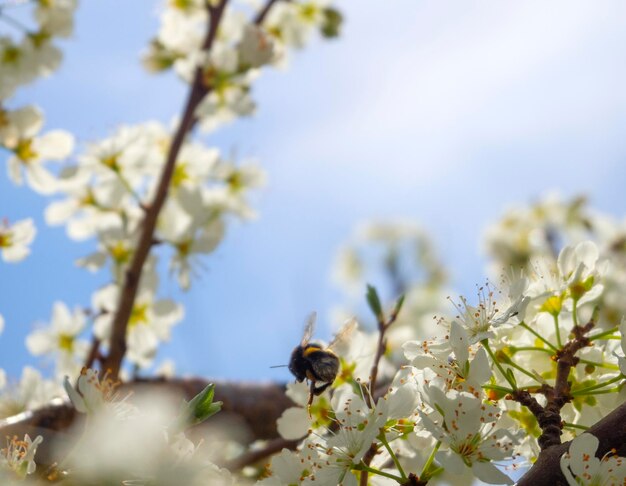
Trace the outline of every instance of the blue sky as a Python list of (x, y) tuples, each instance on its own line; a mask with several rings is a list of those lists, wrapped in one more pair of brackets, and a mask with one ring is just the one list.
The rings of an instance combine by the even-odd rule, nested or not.
[[(339, 2), (347, 20), (340, 40), (314, 43), (294, 55), (287, 71), (266, 71), (253, 91), (260, 107), (257, 115), (229, 126), (208, 139), (225, 151), (258, 158), (269, 174), (269, 184), (254, 198), (261, 217), (253, 223), (233, 224), (223, 245), (206, 262), (208, 269), (183, 300), (187, 316), (160, 355), (176, 360), (179, 372), (215, 377), (254, 379), (287, 379), (288, 371), (267, 368), (285, 361), (300, 336), (303, 317), (314, 308), (320, 313), (320, 335), (328, 336), (328, 311), (343, 298), (328, 278), (334, 253), (358, 222), (373, 218), (412, 218), (429, 230), (452, 273), (454, 287), (466, 293), (485, 277), (479, 235), (510, 204), (527, 202), (553, 189), (565, 195), (587, 193), (594, 207), (620, 217), (625, 214), (626, 148), (626, 15), (624, 2), (470, 2), (401, 0), (384, 2), (348, 0)], [(65, 59), (60, 72), (20, 92), (15, 103), (35, 102), (45, 110), (48, 128), (71, 129), (82, 143), (109, 135), (118, 125), (156, 119), (167, 122), (180, 111), (186, 90), (172, 76), (151, 77), (142, 71), (138, 57), (157, 27), (157, 4), (151, 1), (82, 1), (75, 36), (64, 44)], [(0, 173), (0, 215), (14, 220), (33, 215), (40, 231), (29, 259), (17, 265), (0, 264), (0, 311), (8, 322), (0, 341), (0, 365), (15, 376), (24, 364), (37, 362), (26, 354), (23, 340), (36, 322), (48, 320), (54, 300), (84, 306), (103, 279), (73, 267), (73, 261), (92, 247), (67, 240), (63, 227), (46, 228), (41, 217), (47, 201), (25, 188), (16, 188)], [(179, 297), (175, 283), (163, 278), (163, 293)]]

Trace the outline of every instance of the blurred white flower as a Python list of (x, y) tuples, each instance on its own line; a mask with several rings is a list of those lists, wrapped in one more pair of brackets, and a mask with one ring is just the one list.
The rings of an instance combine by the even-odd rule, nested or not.
[(239, 85), (232, 84), (223, 86), (219, 91), (212, 91), (205, 97), (196, 110), (196, 115), (199, 119), (200, 128), (205, 132), (212, 132), (217, 128), (233, 121), (238, 117), (251, 115), (254, 111), (256, 106), (247, 88)]
[(77, 0), (47, 0), (38, 3), (35, 12), (35, 18), (39, 25), (41, 30), (52, 36), (69, 37), (73, 31), (73, 18), (75, 10), (77, 7)]
[(310, 420), (306, 408), (302, 407), (291, 407), (286, 409), (278, 419), (276, 424), (278, 432), (284, 439), (291, 440), (295, 440), (300, 439), (306, 435), (310, 427)]
[(4, 466), (14, 471), (18, 476), (22, 478), (35, 472), (36, 468), (36, 464), (34, 460), (38, 445), (43, 441), (43, 437), (40, 435), (36, 437), (34, 442), (27, 433), (21, 441), (15, 436), (11, 438), (7, 438), (7, 447), (0, 449), (0, 467)]
[(242, 39), (239, 45), (239, 54), (240, 62), (247, 66), (258, 68), (271, 62), (274, 57), (274, 40), (268, 33), (258, 26), (251, 24), (247, 24), (244, 29)]
[(137, 408), (127, 402), (128, 395), (123, 397), (117, 390), (121, 382), (110, 379), (106, 374), (100, 381), (97, 370), (83, 368), (80, 373), (75, 385), (71, 384), (68, 376), (66, 376), (63, 383), (65, 389), (72, 403), (78, 412), (93, 416), (100, 413), (107, 412), (114, 417), (118, 419), (126, 419), (134, 415), (137, 411)]
[(85, 313), (79, 308), (74, 309), (73, 314), (63, 302), (54, 302), (52, 317), (49, 327), (38, 329), (27, 336), (26, 345), (29, 351), (36, 356), (47, 354), (56, 358), (56, 375), (60, 378), (66, 375), (77, 376), (81, 366), (80, 363), (84, 362), (89, 346), (87, 342), (78, 338), (85, 328), (86, 322)]
[(19, 185), (23, 184), (22, 170), (26, 175), (26, 180), (32, 189), (42, 194), (51, 194), (57, 189), (56, 178), (42, 164), (46, 161), (61, 161), (70, 155), (74, 146), (74, 138), (70, 133), (60, 130), (51, 131), (41, 136), (36, 136), (41, 124), (30, 117), (26, 117), (16, 121), (17, 138), (13, 146), (9, 147), (15, 154), (8, 159), (8, 175), (14, 183)]
[(13, 225), (9, 225), (7, 221), (0, 222), (0, 251), (2, 255), (2, 259), (6, 262), (17, 262), (23, 260), (30, 252), (29, 246), (35, 238), (36, 230), (32, 219), (28, 219), (17, 221)]
[(59, 385), (52, 381), (43, 379), (40, 372), (27, 366), (23, 368), (21, 380), (17, 385), (9, 385), (4, 388), (0, 394), (0, 418), (12, 416), (27, 410), (35, 409), (46, 404), (53, 398), (62, 396), (62, 389)]
[[(152, 365), (159, 343), (169, 340), (172, 327), (184, 318), (184, 310), (182, 306), (169, 299), (156, 300), (152, 290), (144, 287), (139, 291), (132, 310), (127, 329), (127, 359), (143, 368)], [(108, 285), (94, 294), (92, 299), (94, 308), (105, 311), (96, 317), (94, 325), (94, 332), (96, 336), (106, 343), (109, 339), (113, 317), (113, 310), (116, 309), (120, 288), (115, 285)]]
[(197, 274), (202, 267), (202, 263), (199, 257), (212, 252), (216, 248), (223, 238), (225, 233), (225, 224), (219, 213), (203, 205), (200, 197), (198, 197), (198, 204), (191, 214), (185, 210), (183, 206), (172, 201), (164, 208), (158, 223), (158, 239), (167, 243), (174, 249), (170, 262), (170, 272), (176, 274), (180, 287), (186, 290), (189, 288), (192, 276)]
[(604, 289), (602, 278), (606, 271), (608, 262), (600, 260), (598, 246), (591, 241), (584, 241), (574, 245), (568, 245), (559, 253), (556, 270), (546, 258), (539, 259), (533, 263), (534, 271), (530, 274), (533, 279), (528, 292), (535, 299), (546, 299), (553, 295), (565, 294), (573, 299), (579, 306), (599, 298)]
[(324, 19), (323, 13), (323, 9), (329, 5), (331, 1), (321, 0), (315, 0), (302, 3), (288, 2), (278, 2), (275, 6), (269, 13), (263, 25), (268, 31), (272, 33), (282, 42), (288, 46), (298, 48), (303, 47), (308, 40), (313, 31), (320, 26)]
[(70, 238), (80, 240), (93, 236), (97, 231), (106, 229), (120, 224), (121, 215), (129, 207), (129, 196), (121, 180), (113, 175), (99, 177), (96, 184), (92, 183), (92, 172), (74, 169), (62, 172), (57, 182), (58, 191), (66, 196), (66, 199), (52, 201), (45, 210), (45, 221), (50, 225), (67, 224), (67, 233)]
[(17, 147), (20, 137), (20, 133), (27, 130), (33, 133), (38, 133), (41, 129), (43, 125), (43, 116), (40, 110), (34, 106), (31, 105), (13, 110), (6, 110), (0, 107), (0, 145), (10, 149)]

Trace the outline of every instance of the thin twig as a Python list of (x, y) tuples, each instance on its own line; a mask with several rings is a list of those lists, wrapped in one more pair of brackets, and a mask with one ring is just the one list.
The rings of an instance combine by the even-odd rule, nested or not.
[[(397, 320), (398, 312), (394, 310), (387, 320), (387, 321), (379, 317), (377, 324), (379, 333), (376, 353), (370, 373), (370, 380), (369, 384), (370, 390), (376, 389), (376, 384), (380, 360), (385, 352), (387, 343), (385, 334), (389, 327)], [(368, 399), (369, 401), (369, 395), (367, 395)]]
[(265, 19), (274, 4), (278, 0), (268, 0), (268, 1), (265, 5), (258, 13), (254, 18), (254, 23), (257, 25), (261, 25)]
[[(397, 304), (389, 317), (386, 321), (383, 313), (377, 317), (378, 335), (378, 340), (376, 353), (370, 374), (369, 388), (371, 392), (376, 389), (376, 384), (380, 359), (381, 359), (386, 349), (387, 343), (385, 335), (390, 326), (396, 321), (400, 309)], [(379, 452), (376, 443), (372, 443), (369, 449), (363, 457), (362, 462), (365, 466), (369, 466), (374, 457)], [(368, 470), (361, 470), (359, 486), (367, 486), (368, 482)], [(373, 393), (367, 393), (365, 396), (366, 401), (370, 408), (374, 408), (373, 397)]]
[(564, 405), (572, 400), (571, 389), (571, 384), (568, 380), (571, 369), (578, 364), (579, 359), (575, 354), (583, 348), (592, 344), (586, 334), (595, 326), (593, 317), (586, 325), (582, 326), (575, 325), (572, 330), (573, 338), (558, 350), (553, 357), (557, 364), (557, 371), (554, 386), (544, 384), (537, 390), (547, 398), (546, 406), (541, 406), (537, 400), (526, 390), (515, 390), (509, 397), (528, 408), (535, 417), (542, 432), (538, 440), (539, 445), (542, 451), (550, 447), (561, 443), (562, 419), (560, 413)]

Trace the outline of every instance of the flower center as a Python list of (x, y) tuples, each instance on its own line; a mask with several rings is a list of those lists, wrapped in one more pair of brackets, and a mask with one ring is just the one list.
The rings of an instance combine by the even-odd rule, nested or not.
[(31, 138), (26, 140), (20, 140), (15, 150), (15, 153), (19, 159), (26, 163), (27, 163), (37, 157), (37, 153), (33, 150), (32, 146), (32, 142)]
[(116, 242), (113, 246), (108, 249), (114, 261), (118, 264), (123, 264), (129, 261), (131, 251), (124, 244), (123, 242)]
[(72, 352), (73, 350), (74, 340), (74, 336), (67, 334), (60, 334), (58, 337), (58, 344), (60, 349), (65, 351)]
[(187, 171), (187, 165), (183, 162), (179, 162), (175, 167), (174, 172), (172, 178), (172, 186), (177, 187), (181, 186), (184, 182), (190, 179), (189, 175)]
[(110, 169), (115, 172), (119, 172), (119, 155), (120, 154), (116, 153), (101, 159), (101, 163)]
[(12, 234), (9, 232), (5, 233), (0, 233), (0, 248), (6, 248), (11, 247), (13, 243), (12, 238)]
[(5, 49), (2, 55), (2, 63), (7, 64), (15, 64), (20, 59), (21, 54), (20, 50), (15, 46), (10, 46)]
[(134, 327), (135, 325), (143, 323), (144, 324), (148, 322), (147, 313), (148, 308), (148, 304), (138, 304), (133, 307), (129, 321), (129, 327)]

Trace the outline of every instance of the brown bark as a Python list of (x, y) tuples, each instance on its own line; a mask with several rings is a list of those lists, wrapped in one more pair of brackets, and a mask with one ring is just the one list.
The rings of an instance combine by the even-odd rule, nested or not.
[[(517, 482), (518, 486), (557, 486), (563, 484), (567, 484), (560, 468), (560, 457), (569, 449), (570, 441), (562, 444), (550, 446), (541, 452), (536, 462), (526, 474)], [(596, 456), (601, 457), (612, 449), (616, 449), (619, 455), (626, 456), (626, 402), (594, 425), (587, 431), (598, 438), (600, 442)]]
[[(126, 331), (138, 290), (144, 265), (150, 253), (154, 240), (154, 235), (158, 218), (167, 198), (171, 180), (179, 153), (185, 139), (195, 126), (197, 119), (195, 115), (195, 111), (204, 97), (209, 91), (209, 87), (204, 84), (202, 68), (197, 67), (194, 78), (182, 116), (180, 123), (172, 140), (154, 198), (146, 210), (139, 237), (130, 265), (126, 271), (123, 285), (121, 289), (118, 305), (113, 319), (110, 343), (110, 351), (103, 363), (103, 371), (109, 371), (112, 378), (117, 378), (126, 350)], [(215, 7), (208, 7), (209, 13), (209, 24), (203, 46), (205, 50), (209, 50), (217, 34), (217, 30), (224, 10), (228, 0), (223, 0)]]
[[(183, 398), (189, 400), (198, 393), (209, 383), (216, 383), (215, 400), (223, 402), (222, 411), (208, 421), (206, 425), (228, 424), (232, 430), (238, 431), (236, 439), (244, 443), (249, 443), (255, 440), (279, 440), (275, 422), (285, 409), (294, 404), (285, 394), (285, 385), (274, 383), (261, 384), (240, 382), (234, 383), (196, 379), (153, 380), (139, 380), (122, 385), (119, 390), (122, 395), (128, 392), (139, 395), (149, 392), (156, 392), (163, 395), (170, 395), (176, 400)], [(51, 450), (52, 444), (70, 440), (69, 433), (74, 426), (80, 426), (83, 416), (76, 412), (69, 402), (58, 399), (48, 406), (32, 411), (28, 411), (0, 421), (0, 437), (16, 435), (22, 437), (27, 433), (32, 436), (41, 435), (45, 438), (38, 451), (38, 458), (42, 464), (50, 464), (58, 459)], [(193, 430), (192, 434), (202, 435), (202, 431)], [(296, 447), (285, 443), (284, 447)]]

